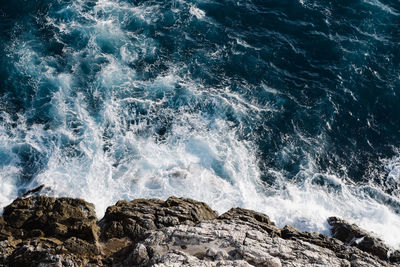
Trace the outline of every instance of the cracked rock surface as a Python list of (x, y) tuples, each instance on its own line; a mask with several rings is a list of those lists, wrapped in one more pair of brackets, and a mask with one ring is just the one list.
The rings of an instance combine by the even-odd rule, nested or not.
[(17, 199), (4, 209), (4, 213), (0, 220), (0, 266), (85, 266), (89, 267), (104, 266), (298, 266), (400, 266), (399, 251), (392, 251), (380, 240), (357, 226), (335, 217), (328, 218), (328, 222), (332, 227), (332, 237), (316, 233), (303, 232), (291, 226), (279, 228), (264, 214), (240, 208), (234, 208), (219, 216), (207, 204), (189, 199), (172, 197), (165, 201), (154, 199), (139, 199), (131, 201), (120, 201), (109, 207), (103, 219), (97, 222), (93, 205), (81, 199), (35, 196)]

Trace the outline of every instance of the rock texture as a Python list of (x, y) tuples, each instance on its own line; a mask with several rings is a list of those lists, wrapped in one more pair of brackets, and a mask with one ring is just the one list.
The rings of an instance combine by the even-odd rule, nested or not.
[(384, 244), (382, 240), (372, 235), (354, 224), (351, 224), (339, 218), (333, 217), (328, 218), (328, 223), (332, 226), (331, 233), (332, 231), (332, 236), (342, 241), (347, 245), (356, 247), (362, 250), (378, 257), (383, 260), (387, 260), (388, 259), (395, 262), (400, 262), (399, 254), (398, 252), (390, 254), (390, 248)]
[(183, 199), (171, 197), (165, 201), (154, 199), (138, 199), (130, 202), (124, 201), (118, 201), (115, 206), (108, 207), (105, 216), (100, 222), (102, 229), (102, 239), (105, 240), (114, 237), (120, 238), (127, 237), (135, 241), (142, 238), (143, 234), (150, 230), (160, 229), (165, 227), (183, 224), (193, 225), (200, 221), (217, 218), (217, 213), (210, 208), (207, 204), (189, 199)]
[(0, 251), (4, 252), (0, 258), (0, 265), (19, 266), (37, 266), (41, 264), (45, 266), (53, 264), (63, 264), (60, 266), (80, 266), (96, 260), (100, 252), (98, 241), (99, 231), (96, 215), (94, 209), (94, 205), (80, 199), (62, 198), (53, 198), (42, 196), (36, 196), (28, 198), (18, 198), (11, 204), (4, 209), (3, 216), (0, 222), (2, 236), (0, 246)]
[(94, 205), (86, 202), (80, 199), (62, 198), (52, 198), (40, 196), (29, 198), (20, 198), (15, 201), (4, 209), (3, 218), (8, 225), (17, 230), (13, 232), (15, 236), (22, 238), (27, 237), (53, 237), (61, 239), (66, 239), (72, 237), (76, 237), (89, 242), (97, 241), (98, 237), (99, 229), (97, 222)]
[(130, 202), (120, 201), (108, 208), (104, 218), (98, 222), (96, 218), (93, 205), (79, 199), (33, 196), (17, 199), (10, 205), (6, 207), (0, 221), (0, 266), (149, 266), (400, 266), (399, 251), (392, 252), (382, 241), (356, 226), (334, 217), (329, 218), (328, 222), (332, 227), (332, 237), (316, 233), (302, 232), (290, 226), (279, 228), (264, 214), (240, 208), (234, 208), (219, 216), (207, 204), (189, 199), (172, 197), (165, 201), (154, 199), (138, 199)]

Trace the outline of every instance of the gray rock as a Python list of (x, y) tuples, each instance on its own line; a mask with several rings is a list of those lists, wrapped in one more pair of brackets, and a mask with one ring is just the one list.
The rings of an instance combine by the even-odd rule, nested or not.
[[(234, 219), (214, 220), (204, 221), (193, 226), (189, 225), (180, 225), (151, 231), (148, 235), (138, 246), (147, 248), (149, 258), (145, 265), (162, 266), (267, 266), (369, 266), (388, 266), (387, 263), (355, 248), (343, 246), (352, 254), (348, 259), (338, 257), (337, 252), (325, 247), (320, 246), (304, 240), (297, 240), (285, 239), (273, 233), (272, 234), (251, 222), (233, 218)], [(136, 257), (137, 251), (133, 250), (122, 264), (115, 266), (125, 266), (135, 263), (128, 260)]]
[(37, 239), (31, 240), (24, 242), (16, 249), (13, 252), (8, 258), (7, 265), (12, 267), (13, 266), (18, 267), (41, 266), (69, 266), (73, 267), (82, 265), (82, 262), (77, 262), (72, 255), (65, 254), (62, 247), (62, 242), (58, 240), (54, 239)]

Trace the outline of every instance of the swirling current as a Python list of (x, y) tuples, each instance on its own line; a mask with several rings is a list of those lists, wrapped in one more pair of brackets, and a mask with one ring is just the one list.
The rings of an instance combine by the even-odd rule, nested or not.
[(400, 247), (400, 217), (400, 2), (396, 0), (354, 0), (350, 1), (296, 0), (185, 0), (163, 1), (120, 0), (0, 0), (0, 206), (4, 207), (16, 197), (37, 185), (46, 184), (48, 195), (80, 197), (96, 204), (98, 216), (103, 216), (106, 207), (121, 199), (148, 197), (166, 198), (171, 195), (188, 197), (207, 202), (221, 213), (235, 205), (267, 213), (280, 226), (291, 224), (303, 230), (330, 232), (325, 220), (328, 216), (337, 215), (374, 232), (393, 247)]

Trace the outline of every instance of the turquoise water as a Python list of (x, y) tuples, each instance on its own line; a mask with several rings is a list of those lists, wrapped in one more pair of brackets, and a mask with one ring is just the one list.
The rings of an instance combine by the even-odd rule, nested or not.
[(340, 216), (376, 233), (393, 246), (400, 246), (396, 237), (400, 232), (400, 1), (345, 1), (162, 1), (60, 0), (0, 1), (0, 181), (0, 206), (5, 206), (17, 196), (40, 184), (49, 186), (48, 195), (81, 197), (96, 204), (98, 216), (102, 216), (106, 207), (121, 199), (144, 197), (166, 198), (171, 195), (190, 197), (205, 201), (221, 213), (234, 205), (266, 212), (280, 225), (292, 224), (304, 230), (328, 232), (325, 218), (332, 215)]

